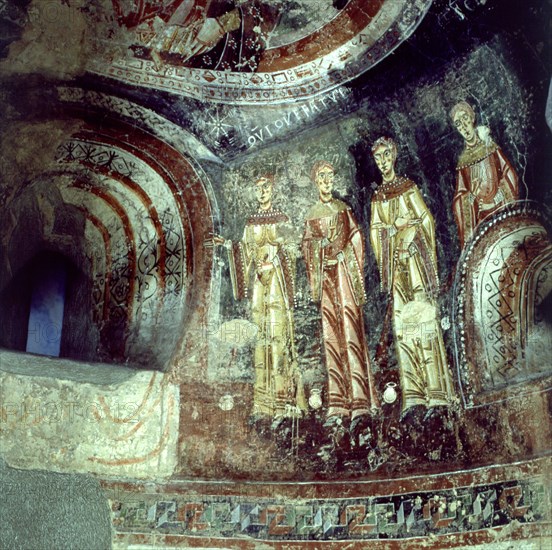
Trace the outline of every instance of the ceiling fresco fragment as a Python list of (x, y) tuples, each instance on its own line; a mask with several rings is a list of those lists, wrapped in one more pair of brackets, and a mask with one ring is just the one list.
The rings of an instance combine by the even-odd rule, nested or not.
[[(0, 0), (0, 121), (0, 474), (8, 527), (0, 529), (0, 548), (75, 548), (137, 550), (168, 548), (440, 550), (445, 548), (499, 550), (548, 548), (551, 532), (552, 346), (552, 151), (550, 2), (533, 0), (191, 0)], [(57, 484), (70, 483), (68, 475), (94, 482), (102, 520), (91, 519), (77, 491), (68, 505)], [(56, 480), (36, 486), (36, 470)], [(59, 516), (74, 526), (60, 528)]]
[[(275, 42), (271, 38), (285, 9), (283, 2), (228, 2), (190, 1), (163, 3), (113, 1), (118, 22), (136, 37), (128, 54), (109, 63), (98, 59), (89, 67), (93, 72), (129, 83), (222, 103), (256, 104), (277, 103), (315, 96), (346, 82), (370, 68), (390, 53), (413, 32), (431, 4), (430, 0), (411, 2), (400, 0), (349, 0), (341, 9), (328, 10), (328, 20), (319, 20), (317, 27), (301, 38), (281, 29)], [(295, 10), (305, 18), (311, 18), (308, 10), (302, 13), (299, 7)], [(311, 10), (316, 9), (316, 2), (306, 2)]]

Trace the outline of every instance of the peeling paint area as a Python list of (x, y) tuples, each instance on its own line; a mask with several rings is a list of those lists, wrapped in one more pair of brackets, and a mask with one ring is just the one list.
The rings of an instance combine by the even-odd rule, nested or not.
[[(49, 541), (71, 488), (84, 477), (97, 489), (93, 507), (104, 514), (96, 536), (118, 550), (182, 547), (317, 549), (547, 548), (552, 537), (550, 510), (552, 283), (550, 81), (550, 1), (493, 0), (0, 0), (0, 205), (0, 454), (10, 481), (4, 505), (10, 518), (27, 502), (0, 545), (12, 548), (63, 546)], [(75, 506), (75, 533), (89, 536)], [(36, 512), (41, 502), (56, 502), (51, 510)]]

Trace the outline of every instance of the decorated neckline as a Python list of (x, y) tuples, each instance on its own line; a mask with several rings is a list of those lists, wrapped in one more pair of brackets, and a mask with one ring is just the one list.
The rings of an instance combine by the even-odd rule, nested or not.
[(379, 188), (381, 188), (385, 187), (386, 188), (396, 188), (403, 184), (406, 178), (401, 176), (395, 175), (395, 177), (392, 181), (388, 182), (383, 181)]
[(273, 209), (268, 210), (260, 210), (253, 214), (249, 216), (247, 223), (252, 224), (257, 224), (261, 223), (265, 224), (283, 222), (288, 221), (288, 216), (279, 210)]
[(488, 157), (500, 148), (492, 141), (485, 143), (481, 138), (474, 145), (470, 146), (466, 144), (466, 147), (460, 156), (456, 170), (460, 170), (478, 163)]
[(401, 176), (397, 176), (390, 182), (384, 182), (380, 184), (374, 193), (373, 200), (387, 200), (396, 196), (402, 193), (414, 185), (412, 181), (405, 177)]
[(332, 216), (340, 212), (349, 208), (347, 204), (335, 197), (331, 197), (333, 199), (327, 202), (323, 202), (319, 199), (311, 208), (308, 213), (306, 218), (307, 220), (323, 218)]

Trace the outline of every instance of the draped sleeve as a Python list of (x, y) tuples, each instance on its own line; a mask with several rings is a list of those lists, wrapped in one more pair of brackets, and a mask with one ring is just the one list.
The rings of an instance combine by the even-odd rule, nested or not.
[(421, 220), (420, 225), (414, 226), (416, 230), (415, 242), (424, 261), (428, 275), (428, 278), (433, 288), (435, 291), (438, 284), (437, 254), (436, 249), (435, 224), (433, 216), (424, 201), (420, 191), (415, 185), (408, 192), (406, 197), (409, 209), (415, 219)]
[(323, 249), (320, 240), (315, 238), (313, 234), (313, 229), (314, 219), (307, 219), (305, 225), (305, 229), (302, 240), (302, 251), (306, 266), (307, 277), (311, 288), (312, 298), (314, 302), (319, 302), (321, 298), (322, 268), (323, 264)]
[(249, 281), (254, 258), (253, 244), (250, 238), (251, 225), (246, 225), (242, 240), (238, 242), (227, 241), (229, 244), (227, 249), (228, 253), (229, 264), (231, 280), (234, 297), (237, 300), (248, 298), (249, 290)]
[(456, 176), (456, 189), (453, 201), (453, 211), (458, 230), (460, 246), (464, 247), (465, 243), (470, 237), (475, 226), (475, 222), (474, 209), (469, 200), (470, 193), (469, 184), (469, 167), (457, 169)]
[(343, 250), (343, 259), (355, 299), (356, 305), (361, 306), (366, 302), (366, 297), (364, 279), (364, 267), (365, 255), (363, 238), (358, 225), (350, 209), (348, 208), (340, 213), (348, 222), (344, 224), (344, 230), (348, 232), (346, 243)]
[(278, 246), (278, 250), (276, 256), (279, 269), (277, 269), (278, 276), (281, 277), (283, 293), (286, 303), (287, 308), (293, 309), (295, 304), (295, 295), (296, 265), (295, 255), (293, 251), (294, 243), (292, 239), (294, 232), (288, 219), (284, 222), (277, 224), (276, 229), (280, 242)]
[(375, 255), (380, 277), (380, 287), (383, 292), (389, 292), (392, 285), (392, 277), (393, 269), (392, 264), (394, 256), (394, 241), (391, 237), (396, 231), (394, 227), (386, 217), (383, 202), (374, 198), (372, 201), (370, 231), (370, 238), (373, 251)]
[(499, 183), (499, 190), (501, 190), (504, 197), (504, 202), (511, 202), (517, 200), (519, 197), (519, 187), (517, 174), (509, 160), (505, 156), (500, 148), (494, 153), (497, 162), (500, 182)]

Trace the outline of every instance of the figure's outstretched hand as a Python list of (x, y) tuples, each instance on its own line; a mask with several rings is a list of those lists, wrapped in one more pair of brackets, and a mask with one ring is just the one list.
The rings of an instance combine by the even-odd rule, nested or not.
[(209, 238), (204, 240), (204, 246), (207, 248), (214, 248), (217, 246), (224, 245), (225, 241), (226, 242), (224, 238), (219, 235), (215, 233), (211, 233)]

